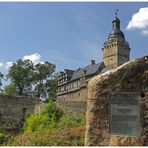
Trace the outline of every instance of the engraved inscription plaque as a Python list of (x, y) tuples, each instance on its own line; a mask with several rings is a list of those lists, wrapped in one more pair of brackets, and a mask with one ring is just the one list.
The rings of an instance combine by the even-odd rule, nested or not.
[(135, 93), (123, 92), (125, 93), (110, 93), (109, 96), (109, 132), (113, 135), (123, 135), (136, 136), (140, 135), (140, 119), (139, 102), (139, 94)]

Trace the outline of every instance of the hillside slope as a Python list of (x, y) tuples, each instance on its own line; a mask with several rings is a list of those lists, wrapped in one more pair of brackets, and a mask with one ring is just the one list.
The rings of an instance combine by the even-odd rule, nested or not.
[(53, 102), (49, 102), (49, 103), (46, 108), (45, 108), (39, 113), (35, 114), (31, 114), (26, 117), (26, 120), (23, 128), (18, 135), (9, 138), (7, 142), (2, 144), (2, 145), (9, 146), (83, 146), (84, 144), (85, 124), (85, 119), (84, 115), (67, 116), (63, 114), (63, 113)]

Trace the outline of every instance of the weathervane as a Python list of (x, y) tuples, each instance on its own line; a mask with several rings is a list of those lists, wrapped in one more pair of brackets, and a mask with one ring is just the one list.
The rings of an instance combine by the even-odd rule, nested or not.
[(118, 14), (119, 9), (116, 9), (115, 12), (115, 17), (117, 17), (117, 12)]

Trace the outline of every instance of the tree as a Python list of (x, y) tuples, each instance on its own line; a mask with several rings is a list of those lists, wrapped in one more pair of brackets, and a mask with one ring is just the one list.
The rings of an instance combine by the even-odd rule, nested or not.
[(18, 92), (17, 88), (14, 84), (10, 83), (10, 84), (4, 87), (4, 94), (8, 95), (17, 96), (18, 94)]
[(53, 78), (47, 81), (47, 84), (48, 88), (47, 86), (48, 90), (48, 98), (54, 100), (55, 100), (56, 96), (56, 92), (58, 84), (57, 77), (58, 76), (54, 76)]
[(0, 91), (2, 91), (1, 89), (2, 83), (3, 75), (0, 71)]
[(20, 59), (14, 63), (13, 64), (10, 68), (9, 70), (8, 77), (11, 81), (13, 85), (14, 84), (18, 90), (18, 94), (21, 95), (30, 95), (31, 91), (32, 84), (33, 78), (34, 66), (32, 62), (33, 61), (27, 60), (22, 60)]
[(43, 63), (39, 63), (35, 65), (29, 60), (23, 60), (19, 59), (19, 60), (11, 66), (9, 70), (8, 76), (9, 77), (12, 83), (10, 88), (10, 85), (7, 89), (7, 90), (12, 91), (12, 88), (13, 90), (15, 85), (17, 91), (19, 95), (33, 96), (40, 97), (45, 97), (51, 90), (54, 91), (50, 88), (52, 88), (55, 90), (56, 85), (55, 85), (56, 83), (53, 76), (55, 71), (56, 66), (54, 64), (47, 62), (47, 61)]
[(41, 63), (39, 63), (36, 65), (35, 66), (34, 83), (35, 81), (35, 96), (40, 97), (41, 93), (47, 92), (48, 91), (47, 88), (48, 90), (48, 85), (46, 85), (50, 82), (48, 82), (51, 78), (54, 72), (56, 67), (54, 67), (56, 66), (52, 64), (46, 61), (47, 62)]

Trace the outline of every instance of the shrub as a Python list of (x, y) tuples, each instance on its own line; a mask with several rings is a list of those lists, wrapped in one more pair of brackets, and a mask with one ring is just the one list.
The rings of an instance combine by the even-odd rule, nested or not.
[(27, 119), (24, 125), (24, 130), (27, 132), (31, 132), (43, 130), (43, 128), (47, 128), (45, 127), (49, 124), (49, 120), (47, 115), (37, 114), (33, 115), (32, 113)]
[(0, 144), (4, 143), (6, 136), (4, 133), (0, 132)]
[(7, 145), (18, 146), (80, 146), (84, 145), (85, 122), (85, 117), (81, 115), (69, 116), (64, 115), (62, 111), (52, 102), (50, 101), (46, 107), (39, 113), (35, 114), (32, 114), (26, 118), (23, 131), (19, 134), (8, 141)]
[(53, 122), (58, 122), (61, 117), (62, 117), (64, 113), (61, 111), (63, 110), (61, 110), (57, 107), (55, 103), (50, 100), (49, 101), (47, 107), (40, 113), (43, 114), (47, 114), (49, 118), (50, 121)]
[(83, 125), (85, 125), (85, 117), (84, 117), (81, 115), (76, 115), (74, 116), (64, 116), (61, 118), (60, 125), (62, 126), (75, 127)]
[(32, 114), (27, 118), (23, 128), (25, 132), (44, 131), (43, 130), (51, 129), (56, 127), (56, 125), (60, 119), (63, 115), (63, 112), (57, 107), (56, 106), (52, 101), (49, 101), (48, 105), (39, 113), (35, 114)]

